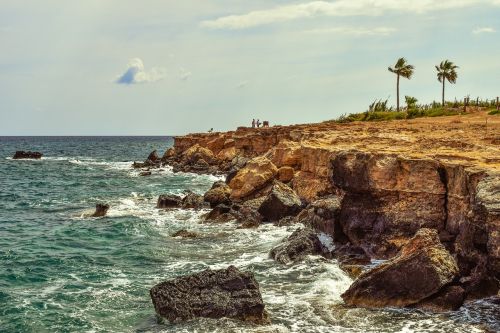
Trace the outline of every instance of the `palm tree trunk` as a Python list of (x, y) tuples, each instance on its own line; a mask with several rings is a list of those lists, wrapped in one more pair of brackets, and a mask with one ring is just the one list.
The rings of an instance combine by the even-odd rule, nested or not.
[(399, 102), (399, 86), (400, 76), (398, 73), (397, 78), (397, 112), (399, 112), (400, 105)]
[(443, 77), (442, 88), (442, 106), (444, 109), (445, 105), (445, 80)]

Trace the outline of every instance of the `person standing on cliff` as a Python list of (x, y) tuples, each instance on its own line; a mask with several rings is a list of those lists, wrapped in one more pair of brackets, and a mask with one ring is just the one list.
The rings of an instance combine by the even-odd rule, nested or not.
[(256, 124), (258, 129), (260, 127), (261, 123), (259, 119), (257, 119), (257, 123)]
[(254, 118), (252, 121), (252, 128), (255, 128), (256, 122)]

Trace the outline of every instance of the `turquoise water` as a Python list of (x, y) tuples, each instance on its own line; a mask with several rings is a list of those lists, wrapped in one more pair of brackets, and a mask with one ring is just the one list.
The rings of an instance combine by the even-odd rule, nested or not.
[[(141, 177), (130, 167), (133, 160), (143, 160), (153, 148), (162, 152), (172, 145), (172, 139), (167, 137), (35, 138), (5, 138), (0, 138), (0, 332), (469, 332), (483, 332), (485, 327), (498, 330), (498, 307), (484, 301), (468, 305), (455, 314), (433, 315), (415, 311), (350, 309), (342, 306), (340, 296), (352, 281), (340, 270), (335, 262), (311, 256), (296, 264), (283, 267), (268, 258), (268, 251), (297, 226), (282, 228), (266, 225), (256, 230), (238, 229), (234, 223), (212, 225), (201, 223), (203, 213), (190, 210), (160, 211), (155, 208), (156, 198), (163, 193), (181, 193), (187, 189), (200, 193), (206, 191), (217, 178), (190, 174), (173, 174), (169, 168), (157, 170), (149, 177)], [(176, 325), (157, 321), (149, 296), (149, 289), (160, 281), (207, 268), (223, 268), (230, 264), (254, 271), (273, 324), (265, 327), (256, 327), (227, 319), (217, 320), (199, 319)], [(32, 150), (44, 152), (44, 158), (38, 161), (9, 159), (16, 150)], [(107, 218), (86, 217), (101, 200), (111, 205)], [(176, 239), (169, 235), (182, 228), (199, 232), (203, 237), (194, 240)]]

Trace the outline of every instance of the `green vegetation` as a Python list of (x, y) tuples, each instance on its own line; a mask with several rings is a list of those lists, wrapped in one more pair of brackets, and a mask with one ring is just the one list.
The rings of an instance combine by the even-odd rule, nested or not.
[(399, 87), (400, 77), (404, 77), (405, 78), (410, 79), (414, 72), (414, 66), (407, 63), (406, 59), (402, 57), (398, 59), (394, 67), (395, 68), (389, 67), (388, 66), (388, 70), (393, 73), (397, 75), (397, 109), (398, 113), (400, 111), (399, 92)]
[(500, 115), (500, 110), (494, 109), (492, 110), (487, 114), (492, 115)]

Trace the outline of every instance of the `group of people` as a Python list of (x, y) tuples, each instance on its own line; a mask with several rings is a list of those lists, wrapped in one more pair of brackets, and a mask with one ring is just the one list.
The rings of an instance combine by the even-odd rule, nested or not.
[(267, 121), (263, 121), (262, 124), (259, 119), (255, 120), (254, 118), (252, 121), (252, 128), (257, 128), (261, 127), (261, 123), (263, 128), (264, 127), (269, 127), (269, 122)]

